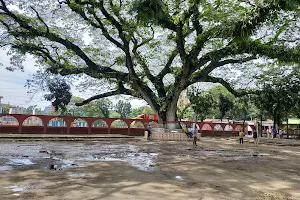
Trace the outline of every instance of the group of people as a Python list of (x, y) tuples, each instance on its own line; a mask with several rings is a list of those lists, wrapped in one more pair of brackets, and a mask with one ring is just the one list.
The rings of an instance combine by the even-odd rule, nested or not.
[[(184, 131), (187, 136), (187, 137), (192, 138), (193, 138), (193, 146), (197, 146), (198, 132), (198, 130), (196, 126), (193, 129), (191, 126), (188, 128), (184, 128)], [(147, 133), (147, 138), (149, 141), (151, 134), (151, 125), (149, 124), (146, 129)]]
[(276, 138), (278, 133), (276, 129), (272, 128), (274, 129), (269, 130), (271, 129), (267, 129), (262, 132), (266, 134), (267, 134), (267, 138), (270, 138), (271, 135), (272, 138)]
[[(198, 132), (198, 130), (196, 126), (192, 127), (192, 124), (190, 127), (186, 128), (184, 128), (184, 132), (188, 138), (193, 138), (193, 146), (197, 146)], [(258, 134), (256, 130), (255, 129), (252, 135), (254, 142), (255, 146), (258, 146)], [(239, 131), (239, 140), (240, 144), (243, 144), (243, 140), (245, 136), (245, 134), (242, 130), (240, 133)], [(146, 129), (147, 133), (148, 131), (148, 139), (150, 138), (151, 134), (151, 128), (150, 124), (149, 124)], [(276, 129), (272, 129), (272, 134), (274, 139), (275, 137), (276, 139), (277, 131)], [(267, 130), (267, 135), (269, 139), (269, 134), (270, 134), (269, 130)]]
[[(272, 129), (271, 133), (268, 128), (266, 131), (268, 139), (269, 138), (271, 134), (273, 137), (274, 138), (276, 138), (277, 134), (277, 130), (276, 129)], [(258, 144), (258, 134), (256, 130), (254, 130), (252, 135), (254, 142), (255, 146), (259, 145)], [(239, 140), (240, 144), (243, 144), (243, 139), (245, 135), (246, 134), (242, 131), (240, 132), (239, 133)]]
[[(256, 129), (253, 133), (252, 137), (253, 137), (254, 142), (255, 146), (258, 146), (258, 141), (257, 137), (258, 139), (258, 135), (256, 131)], [(245, 135), (246, 134), (242, 131), (240, 131), (239, 134), (239, 140), (240, 144), (243, 144), (243, 139)]]

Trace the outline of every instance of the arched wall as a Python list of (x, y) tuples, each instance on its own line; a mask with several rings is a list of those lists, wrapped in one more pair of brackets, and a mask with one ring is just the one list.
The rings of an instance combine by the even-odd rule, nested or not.
[[(0, 133), (33, 133), (42, 134), (40, 133), (49, 134), (105, 134), (116, 133), (130, 135), (143, 135), (146, 127), (149, 123), (153, 128), (161, 128), (163, 124), (151, 119), (133, 119), (111, 118), (98, 118), (86, 117), (64, 116), (37, 115), (16, 114), (0, 114), (0, 118), (6, 116), (16, 119), (15, 125), (11, 126), (4, 125), (0, 123)], [(224, 124), (208, 122), (195, 122), (197, 124), (198, 131), (202, 133), (202, 135), (211, 135), (211, 136), (231, 134), (231, 135), (238, 131), (234, 129), (239, 126), (231, 122), (230, 126), (235, 130), (229, 131), (224, 131), (225, 126), (229, 124)], [(39, 118), (42, 122), (42, 126), (24, 126), (24, 121), (31, 117), (35, 117)], [(61, 118), (64, 120), (63, 126), (54, 126), (47, 124), (52, 120), (50, 119)], [(86, 126), (72, 126), (72, 122), (79, 118), (86, 122)], [(111, 126), (113, 122), (119, 120), (123, 121), (123, 127), (117, 127)], [(188, 127), (194, 122), (190, 121), (176, 121), (167, 123), (179, 123), (184, 124)], [(93, 123), (98, 121), (101, 120), (105, 126), (102, 125), (101, 127), (93, 126)], [(218, 124), (222, 127), (223, 131), (219, 131), (213, 130)], [(138, 127), (131, 127), (135, 122), (139, 122), (140, 126)], [(144, 124), (143, 128), (141, 124)]]

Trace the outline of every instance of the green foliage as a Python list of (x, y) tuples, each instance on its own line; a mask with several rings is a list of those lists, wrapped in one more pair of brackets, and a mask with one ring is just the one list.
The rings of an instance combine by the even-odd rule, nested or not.
[(8, 114), (11, 106), (8, 104), (3, 104), (2, 107), (2, 113), (4, 114)]
[(47, 83), (48, 91), (51, 93), (49, 94), (44, 95), (44, 98), (48, 101), (53, 101), (52, 104), (56, 111), (60, 108), (60, 109), (65, 110), (66, 105), (70, 102), (72, 95), (70, 91), (71, 89), (70, 87), (63, 78), (57, 77), (53, 78), (55, 79), (51, 79), (47, 80)]
[(143, 106), (145, 107), (141, 107), (132, 109), (131, 113), (130, 114), (130, 118), (134, 118), (142, 114), (154, 114), (154, 112), (152, 108), (147, 106)]
[(120, 117), (123, 118), (128, 118), (130, 117), (131, 109), (131, 104), (129, 102), (125, 102), (121, 100), (119, 100), (117, 104), (115, 106), (115, 111), (120, 114)]
[(265, 84), (263, 89), (258, 95), (253, 97), (254, 102), (256, 102), (259, 107), (269, 113), (273, 118), (276, 124), (280, 125), (283, 118), (288, 114), (292, 113), (297, 114), (299, 111), (300, 99), (299, 95), (300, 91), (300, 79), (289, 79), (285, 82), (277, 83), (273, 82), (272, 84)]
[(179, 108), (179, 106), (177, 112), (178, 119), (186, 119), (193, 120), (192, 117), (193, 119), (193, 115), (192, 111), (191, 106), (189, 103), (187, 106), (186, 104), (183, 108)]
[[(172, 0), (97, 1), (93, 0), (78, 1), (71, 0), (58, 4), (56, 0), (43, 1), (39, 0), (21, 0), (15, 1), (9, 0), (0, 2), (0, 26), (1, 31), (0, 46), (12, 48), (8, 53), (12, 55), (10, 70), (19, 69), (23, 70), (22, 63), (28, 53), (34, 55), (43, 72), (57, 74), (64, 76), (75, 77), (89, 76), (109, 86), (107, 90), (96, 88), (102, 95), (96, 92), (98, 98), (122, 94), (144, 99), (163, 120), (174, 119), (176, 114), (174, 110), (180, 93), (195, 83), (202, 82), (220, 83), (235, 95), (242, 95), (248, 93), (243, 90), (235, 90), (242, 86), (234, 84), (239, 80), (233, 73), (244, 75), (259, 72), (258, 68), (252, 60), (257, 59), (270, 62), (277, 61), (281, 66), (286, 65), (291, 66), (300, 64), (300, 57), (299, 38), (295, 37), (299, 34), (299, 0), (273, 0), (249, 1), (227, 0), (190, 0), (186, 1)], [(65, 109), (71, 97), (68, 85), (54, 89), (58, 84), (50, 84), (53, 91), (45, 97), (57, 108)], [(221, 112), (215, 108), (211, 115), (220, 117), (235, 115), (233, 111)], [(230, 94), (221, 93), (225, 99), (235, 102)], [(211, 90), (214, 102), (220, 102), (219, 96)], [(102, 116), (108, 114), (107, 109), (100, 112)], [(238, 106), (236, 108), (245, 114), (245, 109)], [(229, 101), (225, 101), (226, 107), (230, 108)], [(83, 35), (87, 34), (91, 37), (87, 40)], [(180, 115), (185, 115), (182, 109)], [(224, 101), (221, 105), (225, 106)]]
[(209, 116), (209, 115), (215, 107), (216, 106), (216, 102), (213, 97), (211, 93), (205, 92), (203, 92), (195, 88), (192, 88), (192, 89), (188, 91), (188, 97), (191, 103), (191, 107), (193, 110), (196, 116), (196, 118), (201, 120), (202, 121)]
[(161, 19), (164, 17), (165, 17), (164, 11), (165, 7), (162, 0), (134, 0), (132, 4), (131, 11), (132, 15), (133, 13), (137, 13), (136, 17), (138, 21), (142, 23), (143, 24), (148, 24), (150, 23), (157, 24), (159, 19)]
[(219, 97), (219, 101), (218, 105), (221, 115), (221, 119), (223, 119), (226, 113), (230, 111), (233, 107), (234, 105), (232, 101), (227, 97), (222, 94), (220, 94)]
[[(200, 120), (207, 118), (214, 118), (223, 119), (227, 118), (237, 120), (249, 120), (260, 117), (261, 112), (259, 108), (252, 102), (249, 96), (235, 97), (230, 93), (222, 86), (218, 85), (216, 86), (204, 91), (200, 91), (196, 89), (195, 90), (199, 92), (194, 92), (195, 97), (194, 103), (196, 110), (201, 108), (198, 112), (203, 113), (202, 110), (206, 112), (204, 117)], [(219, 108), (224, 105), (222, 105), (220, 100), (220, 96), (223, 96), (228, 102), (225, 103), (229, 105), (230, 109), (226, 111), (223, 117)], [(189, 99), (191, 100), (190, 95), (189, 94)], [(204, 101), (204, 104), (201, 103)], [(192, 109), (194, 112), (196, 111)], [(188, 93), (191, 94), (191, 92)], [(206, 102), (212, 102), (211, 103)]]
[(65, 109), (60, 109), (59, 111), (59, 115), (79, 116), (92, 117), (110, 118), (110, 111), (112, 102), (107, 99), (103, 99), (97, 100), (86, 105), (78, 107), (79, 106), (75, 106), (75, 103), (79, 103), (83, 101), (83, 99), (79, 97), (72, 97), (70, 102), (69, 105), (66, 106)]

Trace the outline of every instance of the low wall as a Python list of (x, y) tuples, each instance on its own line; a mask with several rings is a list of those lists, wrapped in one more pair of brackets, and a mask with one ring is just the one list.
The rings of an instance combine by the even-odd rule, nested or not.
[[(150, 139), (155, 140), (168, 140), (172, 141), (172, 140), (176, 141), (185, 140), (192, 140), (192, 138), (187, 137), (185, 133), (180, 129), (176, 131), (171, 131), (166, 129), (156, 128), (152, 130), (151, 134)], [(213, 137), (217, 136), (222, 137), (227, 137), (238, 136), (238, 131), (211, 131), (203, 130), (200, 132), (199, 130), (197, 137), (199, 139), (202, 137), (209, 136)], [(147, 138), (148, 134), (146, 130), (143, 137)]]
[[(144, 130), (146, 129), (140, 128), (129, 128), (131, 129), (125, 128), (111, 128), (110, 131), (111, 134), (118, 134), (134, 136), (143, 136), (144, 134)], [(27, 134), (44, 134), (44, 126), (23, 126), (22, 129), (22, 133)], [(46, 134), (68, 134), (68, 128), (66, 127), (57, 127), (47, 126), (46, 129)], [(19, 126), (2, 126), (4, 125), (0, 126), (0, 134), (3, 133), (18, 133)], [(70, 127), (70, 134), (88, 134), (88, 127)], [(106, 127), (102, 128), (96, 127), (92, 127), (91, 130), (91, 134), (108, 134), (108, 128)]]

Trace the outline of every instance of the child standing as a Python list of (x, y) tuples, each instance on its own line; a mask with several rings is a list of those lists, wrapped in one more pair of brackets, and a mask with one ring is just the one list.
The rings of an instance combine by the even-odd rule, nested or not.
[(240, 144), (243, 144), (243, 141), (244, 133), (245, 132), (241, 131), (239, 133), (239, 138)]

